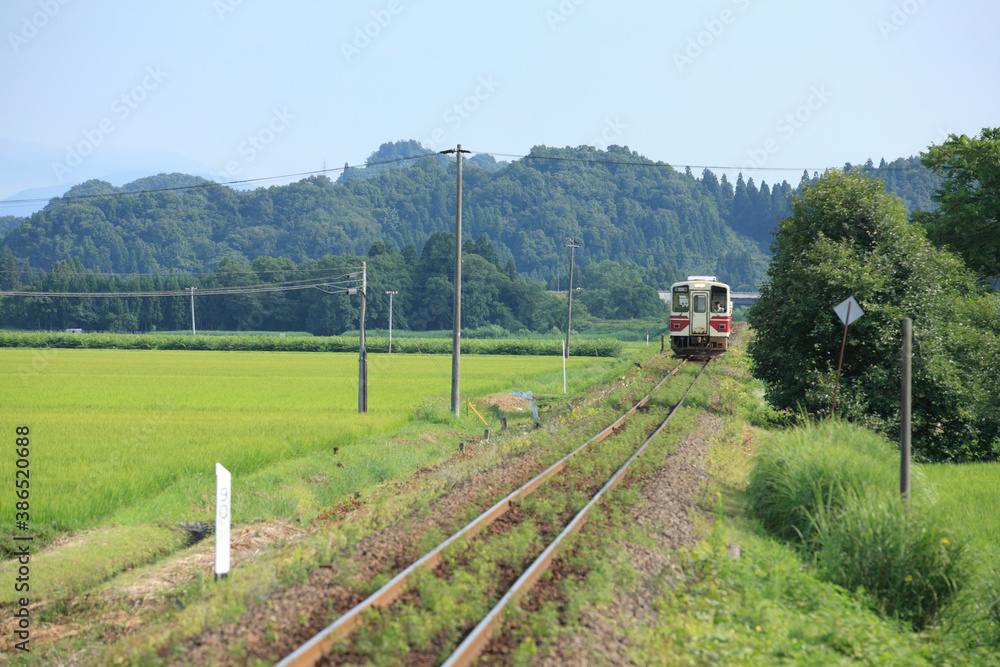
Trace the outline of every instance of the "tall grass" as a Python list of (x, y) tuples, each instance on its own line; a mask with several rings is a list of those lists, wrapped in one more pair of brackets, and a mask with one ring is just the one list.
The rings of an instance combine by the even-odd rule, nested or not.
[(770, 442), (758, 451), (747, 487), (748, 503), (751, 513), (771, 532), (782, 539), (810, 541), (814, 528), (812, 518), (821, 506), (827, 511), (835, 511), (844, 506), (849, 496), (859, 494), (870, 488), (889, 490), (898, 488), (898, 471), (893, 470), (894, 455), (884, 439), (876, 434), (839, 423), (823, 422), (809, 427), (792, 429), (775, 434)]
[(875, 608), (920, 630), (932, 622), (952, 597), (970, 581), (972, 572), (964, 536), (945, 521), (919, 473), (914, 478), (915, 495), (907, 505), (900, 499), (898, 483), (899, 460), (891, 445), (877, 434), (844, 423), (826, 422), (780, 433), (760, 451), (747, 488), (750, 513), (774, 534), (797, 543), (828, 580), (852, 590), (863, 590)]
[(917, 629), (925, 628), (935, 619), (949, 600), (970, 581), (972, 573), (964, 538), (942, 520), (942, 513), (926, 503), (908, 507), (897, 494), (869, 493), (849, 494), (843, 506), (836, 513), (820, 508), (813, 517), (817, 525), (815, 540), (818, 549), (815, 562), (831, 581), (850, 590), (863, 589), (877, 609), (886, 615), (900, 619)]

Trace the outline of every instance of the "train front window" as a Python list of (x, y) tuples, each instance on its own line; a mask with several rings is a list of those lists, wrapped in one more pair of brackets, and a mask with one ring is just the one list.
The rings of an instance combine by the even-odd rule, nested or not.
[(694, 297), (694, 306), (693, 310), (697, 313), (702, 313), (706, 312), (706, 307), (707, 299), (706, 295), (700, 294), (696, 294)]
[(674, 291), (673, 296), (673, 310), (676, 312), (687, 312), (689, 307), (689, 296), (687, 293)]

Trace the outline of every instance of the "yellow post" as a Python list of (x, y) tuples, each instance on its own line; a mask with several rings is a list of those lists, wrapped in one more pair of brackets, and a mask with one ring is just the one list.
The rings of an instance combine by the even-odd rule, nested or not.
[(489, 428), (489, 425), (476, 409), (471, 403), (471, 401), (467, 401), (467, 404), (480, 419), (487, 428)]

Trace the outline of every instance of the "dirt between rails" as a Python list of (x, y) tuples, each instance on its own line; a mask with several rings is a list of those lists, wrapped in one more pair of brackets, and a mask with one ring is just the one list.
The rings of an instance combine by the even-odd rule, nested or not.
[[(655, 548), (632, 544), (625, 545), (630, 561), (642, 583), (629, 591), (616, 590), (611, 605), (583, 610), (576, 632), (560, 636), (547, 652), (532, 659), (531, 665), (543, 667), (606, 665), (636, 665), (627, 652), (630, 646), (627, 632), (655, 618), (654, 603), (664, 585), (680, 580), (679, 572), (668, 556), (669, 551), (694, 543), (694, 517), (703, 494), (703, 481), (708, 477), (703, 464), (711, 443), (722, 428), (722, 419), (709, 413), (701, 413), (695, 433), (689, 434), (653, 473), (640, 478), (627, 478), (622, 484), (626, 488), (638, 486), (646, 502), (640, 503), (631, 511), (631, 519), (639, 525), (647, 526), (656, 543)], [(552, 576), (539, 580), (522, 606), (529, 611), (540, 609), (545, 601), (563, 601), (558, 582), (572, 574), (583, 576), (558, 556), (551, 566)], [(504, 630), (486, 646), (478, 665), (508, 665), (517, 646), (512, 637), (509, 624), (505, 624)]]

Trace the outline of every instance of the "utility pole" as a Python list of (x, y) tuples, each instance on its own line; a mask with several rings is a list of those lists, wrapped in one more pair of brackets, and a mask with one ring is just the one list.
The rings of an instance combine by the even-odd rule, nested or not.
[(569, 283), (568, 294), (567, 321), (566, 340), (564, 354), (567, 359), (570, 352), (571, 313), (572, 309), (573, 281), (574, 252), (576, 248), (580, 247), (574, 239), (569, 239), (567, 245), (570, 249)]
[(912, 319), (907, 317), (902, 319), (902, 358), (900, 428), (900, 452), (901, 456), (900, 473), (900, 492), (904, 501), (910, 501), (910, 469), (911, 447), (911, 394), (912, 350)]
[(362, 262), (362, 277), (360, 319), (359, 350), (359, 379), (358, 412), (359, 414), (367, 412), (367, 357), (365, 327), (367, 294), (366, 290), (367, 286), (366, 277), (366, 262)]
[(388, 353), (391, 354), (392, 334), (393, 296), (399, 293), (396, 291), (386, 290), (388, 291), (384, 292), (390, 296), (389, 328)]
[(461, 314), (461, 290), (462, 210), (462, 153), (471, 152), (462, 149), (461, 144), (458, 144), (456, 149), (441, 151), (442, 154), (456, 153), (457, 192), (456, 205), (456, 250), (454, 286), (455, 290), (453, 320), (453, 348), (451, 410), (455, 416), (460, 416), (460, 358)]
[(194, 297), (194, 293), (195, 287), (191, 286), (190, 288), (191, 294), (190, 301), (191, 299), (191, 316), (192, 332), (192, 336), (196, 336), (195, 316)]

